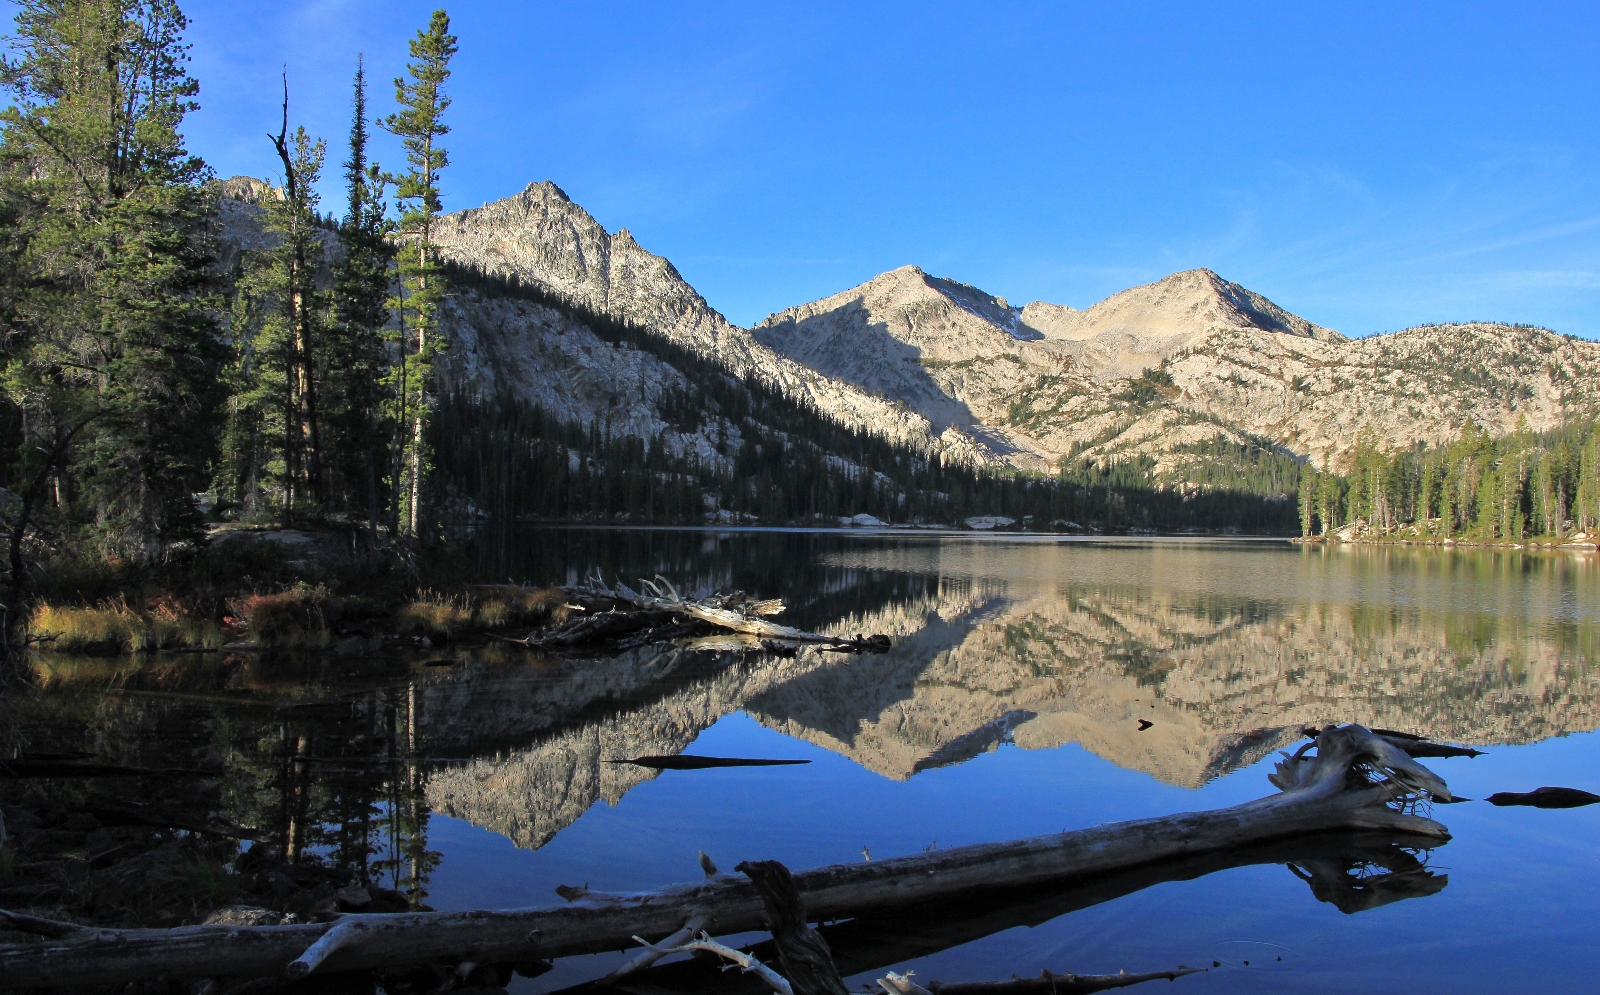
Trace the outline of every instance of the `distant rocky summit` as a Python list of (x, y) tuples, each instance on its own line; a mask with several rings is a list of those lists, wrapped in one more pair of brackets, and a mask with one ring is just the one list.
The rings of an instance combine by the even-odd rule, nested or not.
[[(1307, 320), (1207, 269), (1188, 270), (1114, 295), (1084, 310), (1038, 301), (1019, 307), (974, 287), (908, 265), (816, 302), (785, 309), (748, 330), (729, 324), (664, 258), (646, 251), (626, 229), (609, 232), (554, 184), (543, 181), (511, 197), (442, 218), (436, 241), (453, 264), (543, 290), (598, 314), (644, 326), (743, 377), (761, 379), (847, 426), (968, 460), (1050, 471), (1064, 459), (1110, 463), (1143, 458), (1157, 483), (1220, 441), (1338, 465), (1365, 432), (1381, 449), (1446, 442), (1472, 422), (1499, 436), (1521, 426), (1538, 431), (1594, 410), (1600, 397), (1600, 344), (1528, 326), (1496, 324), (1436, 325), (1353, 340)], [(674, 451), (721, 459), (740, 444), (737, 424), (715, 422), (680, 432), (662, 410), (685, 375), (669, 361), (604, 339), (561, 309), (465, 286), (441, 310), (441, 327), (452, 342), (439, 361), (442, 388), (521, 398), (560, 418), (666, 442)], [(262, 182), (239, 178), (220, 184), (231, 241), (248, 240), (248, 216), (271, 192)]]
[(1107, 462), (1141, 455), (1171, 463), (1188, 447), (1220, 437), (1228, 442), (1264, 444), (1315, 461), (1340, 456), (1368, 429), (1383, 448), (1446, 441), (1471, 420), (1500, 435), (1524, 421), (1533, 430), (1555, 427), (1571, 414), (1593, 410), (1600, 379), (1600, 345), (1529, 327), (1492, 324), (1433, 326), (1355, 340), (1305, 320), (1206, 269), (1187, 271), (1117, 294), (1083, 311), (1039, 302), (1017, 309), (979, 290), (905, 266), (848, 291), (770, 316), (754, 330), (757, 340), (821, 372), (904, 402), (939, 427), (971, 433), (1018, 465), (1045, 466), (1066, 456)]
[[(444, 258), (476, 270), (541, 286), (599, 313), (646, 326), (719, 361), (735, 374), (763, 378), (841, 421), (897, 441), (933, 442), (927, 418), (849, 383), (826, 377), (765, 347), (746, 330), (731, 324), (688, 284), (669, 261), (642, 248), (626, 229), (609, 233), (552, 182), (534, 183), (513, 197), (443, 217), (435, 237)], [(486, 387), (508, 383), (529, 396), (564, 392), (568, 367), (542, 365), (527, 352), (532, 343), (548, 334), (531, 311), (514, 318), (473, 298), (460, 299), (448, 321), (467, 347), (446, 357), (447, 376)], [(644, 387), (644, 393), (626, 389), (606, 391), (604, 410), (596, 410), (594, 402), (563, 406), (584, 418), (616, 416), (639, 424), (648, 419), (650, 387), (631, 372), (638, 359), (604, 342), (584, 340), (579, 348), (597, 377), (605, 381), (616, 369), (619, 388)], [(958, 449), (971, 449), (959, 436), (948, 443)]]

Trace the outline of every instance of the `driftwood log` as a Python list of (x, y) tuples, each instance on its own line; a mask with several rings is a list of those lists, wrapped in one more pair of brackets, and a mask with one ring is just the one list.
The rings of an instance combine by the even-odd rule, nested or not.
[(749, 637), (752, 642), (736, 646), (745, 649), (763, 648), (782, 653), (804, 643), (844, 652), (886, 652), (892, 644), (886, 635), (860, 636), (850, 639), (810, 632), (768, 621), (786, 607), (780, 599), (754, 599), (740, 592), (716, 594), (704, 599), (685, 599), (665, 577), (638, 581), (642, 594), (619, 581), (613, 588), (595, 571), (580, 585), (562, 589), (571, 607), (585, 614), (549, 631), (534, 633), (522, 639), (495, 638), (536, 648), (555, 649), (580, 649), (606, 643), (619, 650), (652, 643), (721, 633)]
[[(696, 919), (709, 919), (708, 932), (720, 935), (764, 928), (768, 912), (757, 889), (747, 877), (718, 874), (701, 882), (635, 895), (603, 895), (572, 888), (576, 900), (563, 907), (494, 911), (342, 916), (337, 922), (265, 927), (196, 926), (165, 930), (110, 930), (57, 924), (44, 929), (25, 917), (0, 912), (13, 927), (45, 936), (41, 942), (0, 945), (0, 986), (8, 990), (36, 987), (118, 984), (157, 977), (184, 978), (284, 976), (292, 963), (314, 960), (318, 971), (384, 968), (427, 963), (512, 963), (628, 948), (637, 936), (666, 938)], [(995, 885), (1038, 885), (1298, 835), (1338, 829), (1370, 829), (1416, 834), (1420, 845), (1449, 838), (1447, 829), (1424, 814), (1432, 800), (1450, 800), (1447, 784), (1388, 740), (1354, 725), (1324, 728), (1315, 741), (1283, 759), (1269, 777), (1280, 793), (1230, 808), (1127, 822), (1010, 842), (964, 846), (901, 858), (824, 867), (792, 875), (811, 921), (858, 915), (865, 911), (948, 898)]]
[[(840, 975), (880, 974), (887, 969), (1014, 928), (1034, 928), (1065, 915), (1112, 901), (1164, 883), (1190, 881), (1243, 866), (1282, 866), (1286, 873), (1306, 882), (1316, 900), (1335, 905), (1343, 914), (1355, 914), (1407, 899), (1424, 899), (1448, 887), (1449, 875), (1430, 866), (1418, 849), (1433, 843), (1408, 833), (1327, 831), (1174, 858), (1092, 876), (1010, 888), (1004, 884), (943, 899), (865, 911), (862, 915), (816, 927), (828, 944)], [(698, 961), (681, 961), (649, 968), (648, 964), (614, 972), (607, 982), (645, 966), (648, 972), (639, 976), (641, 988), (661, 995), (748, 995), (753, 987), (732, 973), (710, 970)], [(746, 949), (755, 961), (777, 963), (777, 947), (772, 940), (763, 940)], [(556, 995), (592, 995), (594, 983), (585, 983)]]
[(734, 868), (749, 877), (762, 899), (766, 913), (766, 925), (777, 949), (783, 978), (792, 988), (790, 995), (850, 995), (836, 967), (828, 944), (819, 932), (810, 928), (803, 900), (788, 869), (779, 861), (746, 861)]
[[(635, 936), (647, 952), (592, 985), (582, 986), (585, 991), (610, 985), (659, 958), (673, 953), (709, 953), (736, 964), (746, 974), (752, 974), (778, 995), (850, 995), (822, 929), (808, 927), (803, 901), (787, 868), (778, 861), (743, 862), (735, 869), (750, 877), (764, 901), (771, 940), (757, 946), (774, 950), (784, 973), (772, 970), (753, 949), (736, 950), (713, 940), (703, 932), (697, 940), (682, 941), (683, 931), (655, 945)], [(1035, 978), (983, 983), (944, 985), (934, 981), (927, 989), (892, 971), (877, 984), (892, 995), (1006, 995), (1038, 992), (1042, 995), (1095, 992), (1158, 980), (1171, 980), (1204, 970), (1180, 965), (1176, 970), (1152, 973), (1084, 976), (1046, 971)], [(673, 988), (647, 982), (644, 990), (670, 995)], [(694, 989), (698, 995), (708, 995), (703, 975)]]

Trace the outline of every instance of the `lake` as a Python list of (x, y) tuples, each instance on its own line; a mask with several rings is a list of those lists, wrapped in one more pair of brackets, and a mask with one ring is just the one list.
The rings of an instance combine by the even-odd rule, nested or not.
[[(745, 859), (778, 859), (794, 870), (1234, 804), (1274, 792), (1266, 775), (1307, 726), (1349, 721), (1484, 748), (1486, 756), (1424, 761), (1467, 799), (1554, 784), (1600, 792), (1600, 569), (1593, 555), (1363, 546), (1303, 547), (1281, 541), (1075, 539), (894, 533), (565, 528), (528, 530), (495, 555), (511, 580), (572, 582), (598, 567), (608, 579), (665, 576), (686, 593), (738, 589), (787, 601), (783, 623), (843, 635), (888, 633), (895, 645), (886, 655), (737, 653), (654, 647), (607, 659), (544, 656), (502, 646), (436, 652), (405, 660), (265, 659), (254, 656), (46, 661), (48, 694), (27, 707), (25, 722), (50, 741), (151, 766), (226, 763), (222, 807), (265, 839), (365, 865), (372, 876), (442, 910), (558, 904), (557, 884), (627, 892), (698, 879), (701, 850), (726, 871)], [(1089, 974), (1211, 967), (1175, 982), (1180, 992), (1590, 992), (1600, 971), (1600, 809), (1497, 808), (1478, 800), (1434, 810), (1454, 838), (1427, 851), (1406, 840), (1314, 840), (1245, 852), (1100, 889), (1037, 889), (1002, 902), (828, 926), (836, 957), (857, 990), (892, 968), (926, 982), (996, 980), (1048, 970)], [(810, 760), (807, 765), (658, 772), (606, 760), (677, 753)], [(554, 992), (605, 974), (625, 954), (568, 958), (540, 977), (512, 981), (513, 992)], [(751, 980), (721, 974), (717, 990), (762, 990)]]

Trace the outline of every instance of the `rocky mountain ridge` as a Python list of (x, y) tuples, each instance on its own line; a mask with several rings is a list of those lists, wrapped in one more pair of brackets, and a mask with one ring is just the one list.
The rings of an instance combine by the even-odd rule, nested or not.
[[(1189, 270), (1114, 295), (1084, 310), (1038, 301), (1019, 307), (975, 287), (907, 265), (819, 301), (784, 309), (747, 330), (729, 323), (662, 257), (649, 252), (625, 229), (609, 232), (554, 184), (543, 181), (511, 197), (441, 218), (436, 239), (445, 258), (460, 266), (539, 287), (598, 313), (644, 326), (741, 376), (766, 382), (844, 425), (972, 461), (1052, 471), (1065, 459), (1109, 464), (1148, 457), (1155, 481), (1176, 479), (1217, 440), (1335, 466), (1365, 433), (1386, 449), (1448, 442), (1472, 422), (1494, 434), (1551, 428), (1600, 406), (1600, 345), (1538, 328), (1498, 324), (1437, 325), (1354, 339), (1306, 320), (1207, 269)], [(663, 400), (687, 380), (671, 363), (604, 339), (560, 309), (467, 288), (441, 308), (441, 324), (452, 345), (439, 359), (440, 386), (488, 396), (510, 393), (564, 420), (662, 440), (670, 450), (715, 463), (740, 446), (738, 425), (716, 420), (684, 432), (663, 415)], [(269, 192), (259, 181), (223, 183), (224, 220), (235, 247), (252, 243), (248, 216)]]
[[(949, 449), (971, 459), (993, 458), (976, 451), (970, 439), (957, 432), (940, 441), (927, 418), (906, 406), (827, 377), (765, 347), (746, 330), (731, 324), (685, 281), (669, 261), (642, 248), (625, 228), (611, 234), (552, 182), (534, 183), (515, 196), (442, 217), (434, 238), (444, 258), (479, 271), (544, 287), (598, 313), (643, 325), (720, 362), (735, 375), (762, 379), (839, 421), (893, 440)], [(445, 358), (446, 375), (456, 382), (488, 389), (509, 381), (521, 392), (548, 400), (566, 392), (562, 370), (541, 368), (528, 351), (548, 333), (543, 317), (529, 311), (526, 325), (479, 313), (479, 299), (463, 299), (450, 317), (450, 333), (464, 342), (466, 348)], [(651, 386), (646, 384), (643, 396), (608, 390), (598, 411), (592, 391), (585, 392), (587, 403), (566, 404), (583, 422), (621, 405), (629, 408), (623, 418), (642, 425), (650, 421)], [(614, 345), (585, 339), (581, 348), (589, 366), (604, 380), (612, 367), (629, 365)]]
[[(1064, 457), (1109, 463), (1142, 456), (1154, 458), (1159, 473), (1185, 461), (1193, 448), (1218, 439), (1336, 464), (1365, 431), (1389, 448), (1450, 440), (1470, 421), (1501, 435), (1522, 423), (1537, 431), (1594, 408), (1600, 396), (1600, 345), (1541, 329), (1497, 324), (1439, 325), (1353, 340), (1299, 316), (1207, 269), (1191, 270), (1118, 293), (1084, 310), (1036, 301), (1019, 308), (978, 288), (907, 265), (822, 300), (786, 309), (745, 330), (729, 323), (664, 258), (646, 251), (625, 228), (611, 234), (552, 183), (544, 182), (506, 199), (444, 217), (437, 240), (446, 256), (464, 265), (537, 283), (608, 314), (639, 322), (718, 360), (739, 375), (767, 378), (841, 421), (894, 439), (930, 442), (977, 460), (1050, 471)], [(447, 359), (456, 378), (481, 383), (509, 380), (551, 401), (570, 391), (557, 370), (544, 371), (522, 342), (545, 334), (531, 315), (520, 331), (507, 315), (488, 322), (465, 312), (456, 320), (469, 347)], [(625, 419), (646, 431), (651, 390), (646, 384), (641, 401), (570, 404), (576, 417), (594, 417), (622, 402), (632, 409)], [(600, 382), (621, 359), (587, 342), (584, 353)]]
[(1083, 311), (1035, 301), (1014, 312), (1016, 321), (969, 303), (979, 292), (904, 266), (837, 295), (771, 315), (753, 330), (758, 341), (817, 370), (906, 403), (942, 429), (986, 435), (990, 447), (1018, 465), (1048, 467), (1064, 456), (1110, 462), (1145, 455), (1170, 465), (1188, 448), (1214, 439), (1266, 446), (1317, 462), (1340, 459), (1366, 430), (1387, 448), (1448, 441), (1470, 421), (1502, 435), (1523, 422), (1533, 431), (1555, 427), (1574, 414), (1592, 412), (1600, 393), (1600, 345), (1536, 328), (1495, 324), (1429, 326), (1353, 340), (1291, 314), (1265, 298), (1202, 268), (1119, 293)]

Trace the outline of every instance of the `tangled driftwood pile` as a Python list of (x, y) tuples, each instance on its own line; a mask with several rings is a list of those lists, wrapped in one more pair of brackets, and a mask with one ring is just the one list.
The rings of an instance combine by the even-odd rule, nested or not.
[[(1420, 848), (1448, 839), (1448, 831), (1427, 814), (1432, 802), (1453, 800), (1445, 782), (1411, 758), (1429, 743), (1382, 736), (1354, 725), (1326, 728), (1269, 775), (1279, 793), (1231, 808), (1134, 821), (1009, 842), (965, 846), (894, 859), (827, 866), (793, 875), (773, 862), (741, 864), (739, 874), (725, 874), (704, 859), (705, 881), (624, 896), (563, 887), (564, 906), (499, 911), (343, 915), (332, 922), (277, 926), (196, 926), (165, 930), (104, 930), (1, 912), (12, 928), (37, 934), (39, 942), (0, 945), (0, 978), (6, 989), (119, 985), (151, 978), (213, 979), (206, 989), (224, 993), (254, 977), (300, 978), (314, 972), (385, 969), (411, 964), (443, 966), (447, 974), (464, 980), (486, 964), (535, 973), (552, 958), (644, 945), (640, 954), (616, 974), (639, 971), (670, 951), (711, 948), (711, 937), (768, 928), (777, 946), (778, 969), (766, 968), (773, 989), (804, 995), (844, 991), (825, 942), (806, 924), (955, 898), (969, 905), (974, 895), (1121, 873), (1331, 830), (1378, 830), (1407, 835)], [(1439, 888), (1403, 867), (1394, 874), (1413, 878), (1387, 897), (1407, 897)], [(1066, 974), (1041, 979), (1053, 992), (1098, 990), (1066, 985)], [(916, 992), (910, 981), (898, 976), (882, 980), (892, 992)], [(1305, 873), (1315, 889), (1330, 876), (1312, 866)], [(1014, 986), (990, 991), (1047, 990)], [(945, 993), (979, 989), (948, 986)]]
[[(498, 638), (535, 648), (571, 650), (623, 650), (653, 643), (731, 635), (743, 638), (745, 648), (763, 648), (789, 656), (801, 645), (816, 645), (828, 650), (854, 653), (887, 651), (892, 644), (886, 635), (861, 636), (849, 639), (805, 631), (768, 621), (786, 608), (781, 599), (755, 599), (743, 593), (718, 594), (702, 599), (685, 599), (667, 579), (639, 580), (639, 593), (619, 581), (612, 587), (595, 571), (582, 585), (563, 588), (570, 609), (579, 615), (557, 627), (516, 639)], [(739, 648), (739, 641), (727, 645), (711, 644), (706, 648)]]

